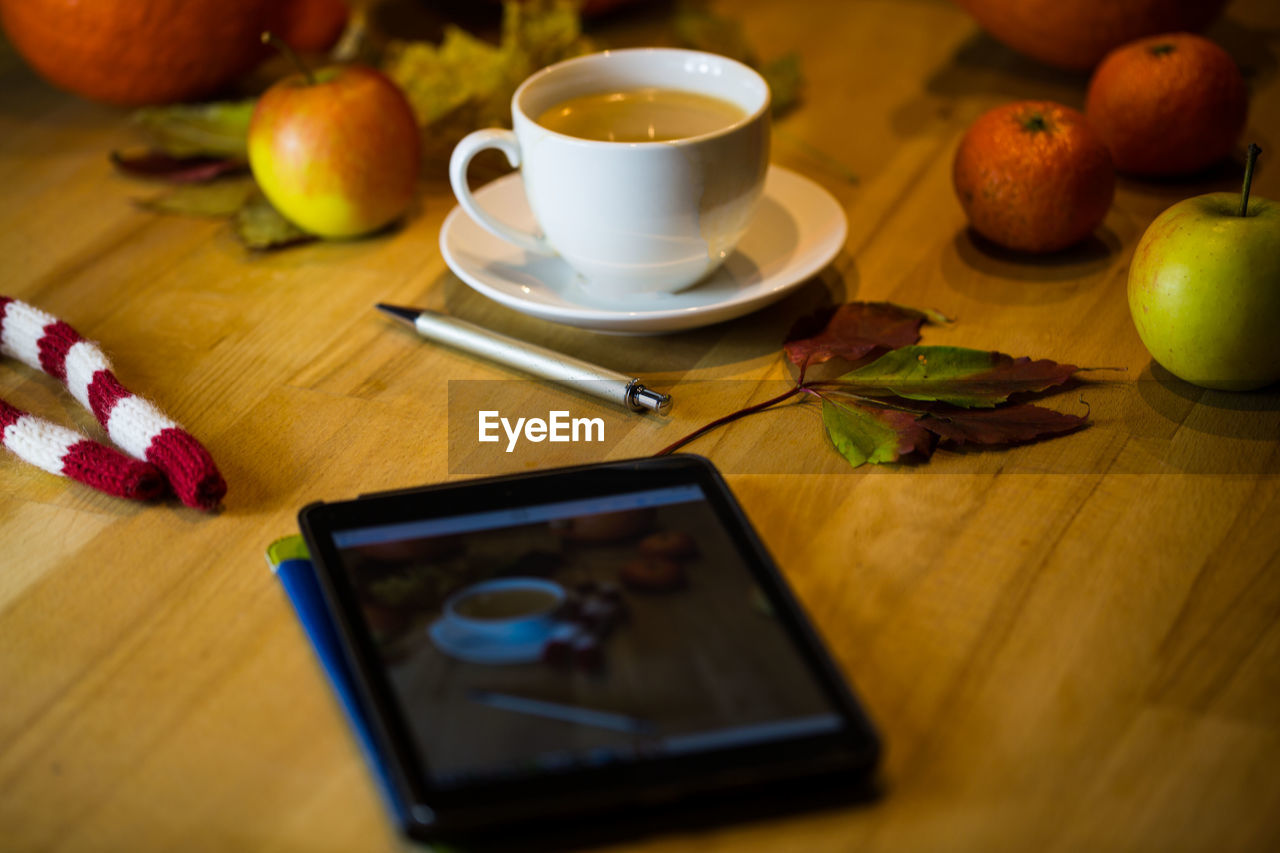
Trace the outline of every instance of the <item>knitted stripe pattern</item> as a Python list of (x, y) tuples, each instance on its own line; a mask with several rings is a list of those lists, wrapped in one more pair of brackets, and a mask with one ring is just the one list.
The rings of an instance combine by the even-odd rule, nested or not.
[(72, 327), (49, 314), (16, 299), (0, 296), (0, 352), (59, 379), (78, 402), (92, 413), (124, 455), (65, 428), (23, 412), (0, 400), (0, 422), (4, 446), (21, 458), (52, 473), (64, 475), (115, 495), (142, 498), (157, 497), (167, 485), (185, 505), (207, 510), (216, 507), (226, 492), (226, 484), (208, 453), (197, 440), (148, 401), (134, 394), (120, 383), (99, 346), (81, 337)]
[(112, 495), (141, 500), (155, 499), (168, 491), (168, 484), (159, 469), (150, 462), (135, 460), (114, 449), (93, 441), (71, 430), (17, 409), (0, 399), (0, 441), (17, 456), (48, 472), (64, 476)]

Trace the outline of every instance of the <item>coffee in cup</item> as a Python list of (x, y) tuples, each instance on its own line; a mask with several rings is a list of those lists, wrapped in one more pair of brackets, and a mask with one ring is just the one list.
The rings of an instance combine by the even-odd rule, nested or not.
[[(584, 287), (595, 293), (620, 296), (678, 291), (697, 283), (722, 264), (744, 234), (761, 196), (769, 158), (769, 89), (757, 72), (726, 57), (694, 51), (650, 48), (603, 52), (568, 60), (531, 75), (516, 91), (512, 103), (514, 130), (487, 129), (470, 134), (455, 148), (450, 165), (451, 184), (463, 209), (486, 230), (534, 254), (559, 256), (582, 277)], [(479, 150), (498, 147), (521, 172), (527, 198), (542, 234), (519, 231), (477, 205), (467, 185), (466, 168)]]
[(583, 95), (571, 98), (544, 111), (537, 119), (538, 125), (558, 133), (583, 139), (613, 142), (667, 142), (714, 133), (746, 118), (745, 111), (732, 102), (693, 92), (653, 87), (642, 88)]
[(538, 636), (550, 628), (553, 614), (565, 599), (565, 589), (555, 582), (535, 577), (508, 577), (489, 580), (471, 585), (453, 594), (444, 604), (444, 616), (455, 630), (492, 639), (519, 641)]

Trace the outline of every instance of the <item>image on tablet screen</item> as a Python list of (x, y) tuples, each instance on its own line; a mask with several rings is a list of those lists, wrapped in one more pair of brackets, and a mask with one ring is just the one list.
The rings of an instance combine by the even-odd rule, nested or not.
[(446, 787), (651, 757), (702, 752), (832, 731), (842, 726), (841, 717), (798, 652), (697, 484), (344, 530), (334, 539), (415, 744), (434, 785)]

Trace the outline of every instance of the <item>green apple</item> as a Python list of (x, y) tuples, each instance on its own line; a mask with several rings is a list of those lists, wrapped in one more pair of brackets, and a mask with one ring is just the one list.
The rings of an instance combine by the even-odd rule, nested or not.
[(1182, 200), (1161, 213), (1146, 231), (1135, 250), (1128, 278), (1128, 296), (1131, 313), (1140, 337), (1154, 359), (1175, 376), (1202, 387), (1229, 390), (1251, 390), (1280, 380), (1280, 203), (1264, 198), (1248, 199), (1248, 182), (1255, 153), (1251, 152), (1243, 204), (1241, 194), (1213, 193)]
[(398, 86), (373, 68), (353, 65), (326, 68), (313, 73), (305, 69), (276, 83), (262, 95), (254, 110), (248, 134), (249, 161), (255, 179), (270, 202), (288, 219), (310, 233), (329, 238), (353, 237), (375, 231), (403, 214), (413, 199), (420, 161), (420, 136), (412, 110)]

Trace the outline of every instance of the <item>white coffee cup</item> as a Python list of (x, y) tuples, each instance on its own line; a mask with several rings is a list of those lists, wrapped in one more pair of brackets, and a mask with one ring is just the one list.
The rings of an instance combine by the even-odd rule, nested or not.
[[(490, 128), (469, 134), (455, 147), (450, 164), (451, 185), (462, 208), (485, 230), (534, 254), (559, 256), (584, 279), (583, 286), (593, 293), (622, 296), (679, 291), (705, 278), (728, 257), (747, 228), (762, 193), (769, 160), (770, 94), (766, 81), (752, 69), (726, 57), (690, 50), (643, 48), (601, 52), (568, 60), (538, 71), (522, 83), (512, 98), (513, 131)], [(650, 87), (691, 92), (733, 103), (745, 114), (740, 120), (707, 134), (660, 142), (621, 142), (584, 139), (551, 131), (534, 120), (550, 108), (578, 96)], [(498, 148), (522, 174), (526, 195), (542, 234), (529, 233), (510, 226), (477, 204), (468, 187), (467, 168), (474, 155), (487, 148)]]
[[(443, 607), (444, 616), (455, 629), (474, 636), (513, 641), (529, 640), (549, 631), (552, 626), (554, 612), (566, 599), (566, 591), (561, 585), (543, 578), (518, 576), (492, 579), (471, 585), (457, 592), (447, 599)], [(484, 606), (498, 609), (488, 613), (472, 611), (468, 605), (482, 602)]]

